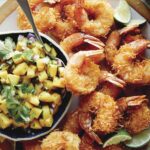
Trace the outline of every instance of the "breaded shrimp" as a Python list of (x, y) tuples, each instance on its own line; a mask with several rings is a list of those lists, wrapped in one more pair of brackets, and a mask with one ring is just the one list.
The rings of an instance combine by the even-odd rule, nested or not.
[(100, 150), (100, 146), (95, 144), (91, 138), (86, 134), (84, 134), (81, 139), (80, 148), (80, 150)]
[(94, 91), (98, 84), (100, 75), (100, 71), (99, 66), (94, 63), (91, 59), (90, 57), (93, 55), (101, 55), (102, 53), (102, 51), (90, 51), (86, 52), (84, 51), (80, 51), (72, 56), (69, 61), (65, 69), (64, 76), (64, 77), (66, 84), (67, 89), (72, 92), (78, 95), (87, 94), (92, 92), (93, 91)]
[(80, 141), (80, 137), (79, 139), (78, 135), (74, 134), (70, 132), (64, 131), (55, 131), (51, 133), (42, 141), (41, 149), (42, 147), (42, 150), (64, 150), (62, 149), (67, 150), (79, 150)]
[[(110, 29), (114, 22), (113, 14), (113, 10), (111, 6), (107, 1), (103, 0), (81, 0), (80, 4), (78, 5), (77, 6), (75, 13), (75, 18), (78, 24), (78, 28), (83, 32), (97, 37), (104, 36), (106, 36), (110, 30)], [(89, 19), (90, 17), (88, 16), (91, 16), (91, 19)]]
[(127, 112), (127, 116), (125, 118), (124, 122), (124, 126), (128, 132), (132, 134), (136, 134), (142, 131), (150, 126), (150, 110), (149, 106), (145, 103), (142, 104), (142, 105), (136, 108), (132, 109)]
[(63, 130), (72, 132), (73, 133), (79, 134), (81, 131), (82, 130), (79, 124), (78, 117), (81, 110), (78, 108), (76, 110), (68, 115), (63, 126)]
[(84, 134), (81, 139), (80, 148), (80, 150), (125, 150), (125, 148), (123, 146), (119, 145), (115, 145), (109, 146), (105, 148), (100, 147), (100, 146), (93, 142), (93, 141), (88, 135)]
[(107, 82), (103, 84), (101, 89), (100, 90), (102, 93), (110, 96), (114, 98), (115, 99), (118, 97), (122, 90), (121, 88), (111, 83)]
[[(73, 5), (66, 4), (68, 5), (61, 3), (57, 5), (54, 8), (56, 12), (56, 22), (54, 27), (50, 32), (53, 36), (59, 40), (62, 40), (68, 36), (78, 31), (77, 28), (76, 22), (74, 21), (74, 17), (75, 5), (71, 4)], [(71, 16), (69, 15), (72, 14)], [(70, 3), (72, 3), (71, 1)]]
[[(49, 30), (54, 27), (54, 26), (56, 22), (56, 10), (55, 12), (54, 8), (51, 8), (47, 6), (42, 6), (41, 8), (37, 10), (33, 10), (32, 12), (35, 23), (37, 27), (41, 32), (45, 32)], [(20, 29), (30, 29), (31, 27), (31, 26), (22, 10), (21, 9), (19, 6), (18, 11), (18, 15), (17, 22)], [(42, 17), (42, 22), (41, 20)]]
[(95, 61), (95, 55), (96, 57), (96, 62), (98, 57), (101, 57), (102, 53), (102, 51), (100, 50), (96, 50), (92, 51), (80, 51), (72, 56), (69, 61), (65, 69), (64, 76), (65, 82), (66, 80), (66, 85), (67, 89), (77, 95), (83, 95), (88, 94), (95, 90), (95, 89), (99, 83), (101, 83), (105, 81), (108, 81), (118, 86), (123, 87), (124, 81), (121, 80), (117, 78), (113, 75), (106, 71), (101, 71), (98, 65), (94, 63)]
[(87, 112), (83, 112), (81, 111), (79, 115), (79, 123), (81, 127), (85, 132), (91, 139), (99, 144), (102, 144), (102, 141), (98, 135), (93, 131), (92, 126), (92, 118), (91, 114)]
[(101, 101), (101, 94), (102, 93), (98, 92), (95, 91), (87, 95), (83, 96), (80, 97), (80, 101), (79, 108), (84, 112), (90, 112), (95, 113), (99, 110)]
[(75, 33), (65, 38), (60, 44), (60, 45), (65, 51), (68, 55), (72, 55), (74, 53), (73, 50), (75, 48), (80, 45), (84, 43), (90, 43), (88, 44), (92, 45), (98, 49), (103, 49), (104, 45), (105, 47), (104, 43), (99, 40), (99, 39), (89, 35), (83, 33), (77, 32), (79, 33)]
[(102, 93), (99, 93), (100, 98), (100, 102), (99, 106), (100, 106), (96, 114), (96, 116), (93, 122), (93, 124), (92, 129), (96, 132), (104, 134), (107, 134), (113, 132), (117, 129), (119, 121), (119, 120), (121, 116), (118, 105), (117, 104), (112, 97), (109, 96)]
[(139, 95), (137, 96), (123, 97), (117, 100), (117, 105), (119, 106), (120, 112), (124, 113), (124, 112), (130, 108), (134, 109), (132, 108), (142, 105), (143, 102), (147, 102), (148, 100), (146, 97), (146, 95)]
[(129, 43), (122, 46), (121, 46), (119, 50), (117, 50), (117, 47), (120, 43), (120, 38), (121, 40), (120, 34), (121, 30), (120, 32), (116, 31), (113, 31), (109, 37), (107, 41), (105, 51), (106, 49), (106, 57), (109, 63), (111, 63), (113, 68), (116, 72), (120, 78), (122, 78), (125, 82), (133, 84), (150, 84), (150, 60), (148, 59), (143, 59), (143, 61), (139, 61), (135, 59), (137, 55), (138, 55), (145, 50), (150, 42), (150, 41), (149, 41), (145, 39), (139, 39)]

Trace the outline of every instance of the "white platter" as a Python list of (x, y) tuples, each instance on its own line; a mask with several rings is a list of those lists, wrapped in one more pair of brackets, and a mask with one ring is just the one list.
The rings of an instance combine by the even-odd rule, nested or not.
[[(14, 12), (9, 16), (6, 19), (1, 25), (0, 23), (0, 32), (6, 31), (19, 30), (17, 27), (17, 21), (16, 23), (17, 17), (17, 13), (16, 11)], [(144, 24), (143, 31), (143, 33), (146, 38), (147, 36), (147, 39), (150, 39), (150, 24), (148, 23), (147, 22), (145, 26)], [(73, 97), (72, 103), (70, 109), (70, 110), (74, 110), (78, 104), (78, 99), (77, 97)], [(135, 10), (131, 8), (132, 16), (132, 18), (137, 19), (139, 19), (144, 18), (139, 14), (135, 11)], [(108, 0), (109, 3), (110, 1), (110, 3), (114, 8), (118, 5), (119, 1), (120, 0)], [(149, 50), (146, 52), (148, 57), (150, 58), (150, 50)]]

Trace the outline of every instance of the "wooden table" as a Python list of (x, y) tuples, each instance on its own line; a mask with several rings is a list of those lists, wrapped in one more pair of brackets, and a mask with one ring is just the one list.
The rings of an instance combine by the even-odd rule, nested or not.
[(146, 18), (150, 23), (150, 9), (140, 0), (127, 0), (128, 3), (138, 12), (143, 16), (145, 17), (143, 18)]

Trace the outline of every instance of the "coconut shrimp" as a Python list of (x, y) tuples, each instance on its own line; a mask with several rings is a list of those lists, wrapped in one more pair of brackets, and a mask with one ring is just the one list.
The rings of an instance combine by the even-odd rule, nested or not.
[(70, 132), (64, 131), (55, 131), (51, 133), (42, 141), (41, 149), (42, 147), (42, 150), (63, 150), (61, 149), (70, 150), (79, 150), (80, 138), (78, 137), (79, 136)]
[(150, 60), (148, 59), (143, 59), (143, 61), (136, 61), (136, 56), (143, 52), (148, 46), (150, 43), (150, 41), (149, 41), (145, 39), (139, 39), (124, 45), (122, 45), (117, 51), (117, 47), (120, 43), (120, 38), (121, 40), (120, 34), (122, 32), (114, 31), (113, 31), (109, 37), (107, 41), (105, 51), (106, 49), (106, 56), (107, 60), (111, 63), (113, 68), (116, 72), (120, 78), (122, 78), (125, 82), (133, 84), (150, 84)]
[(124, 117), (123, 124), (124, 126), (127, 130), (129, 132), (132, 134), (136, 134), (140, 132), (149, 127), (150, 123), (150, 109), (148, 105), (148, 100), (145, 95), (140, 95), (142, 96), (134, 96), (127, 98), (126, 99), (122, 98), (117, 101), (119, 108), (122, 113), (124, 113)]
[(93, 141), (88, 135), (84, 134), (81, 139), (80, 148), (80, 150), (125, 150), (125, 148), (121, 145), (112, 145), (105, 148), (100, 147), (100, 146), (93, 142)]
[[(54, 8), (50, 8), (49, 6), (41, 6), (39, 9), (35, 10), (33, 8), (32, 12), (35, 23), (38, 29), (42, 32), (46, 32), (52, 28), (53, 28), (56, 22), (56, 12)], [(20, 7), (18, 9), (18, 15), (17, 22), (20, 29), (30, 29), (31, 27), (31, 26), (23, 11), (22, 11)], [(33, 7), (35, 6), (31, 3), (32, 4), (31, 7)], [(42, 22), (41, 20), (42, 17)]]
[(94, 141), (86, 134), (84, 134), (81, 139), (80, 148), (80, 150), (100, 150), (100, 146), (94, 143)]
[[(75, 13), (75, 18), (77, 22), (78, 26), (78, 27), (81, 31), (94, 36), (98, 37), (102, 36), (106, 36), (110, 30), (110, 29), (114, 22), (113, 14), (113, 10), (110, 4), (107, 2), (103, 0), (99, 1), (101, 0), (81, 0), (81, 4), (77, 5), (77, 7)], [(91, 18), (91, 19), (88, 18), (92, 17)]]
[(94, 63), (91, 59), (93, 55), (101, 55), (102, 53), (102, 51), (98, 51), (99, 50), (95, 51), (81, 51), (73, 55), (70, 59), (65, 69), (64, 76), (64, 77), (66, 84), (67, 89), (72, 92), (78, 95), (86, 94), (90, 93), (95, 90), (99, 81), (100, 71), (99, 66)]
[(142, 104), (141, 106), (130, 111), (129, 110), (127, 116), (124, 121), (124, 126), (129, 133), (134, 134), (135, 134), (139, 133), (150, 126), (150, 109), (147, 104)]
[(63, 130), (72, 132), (73, 133), (79, 134), (82, 130), (79, 124), (78, 118), (79, 114), (81, 111), (79, 108), (77, 109), (73, 112), (68, 115), (63, 126)]
[(75, 48), (78, 46), (79, 46), (84, 43), (87, 43), (93, 46), (98, 49), (104, 49), (104, 45), (105, 46), (103, 42), (102, 42), (97, 38), (94, 37), (87, 34), (82, 33), (78, 32), (80, 33), (75, 33), (65, 38), (60, 44), (61, 46), (65, 51), (68, 55), (72, 55), (74, 53), (73, 50)]
[(104, 134), (107, 134), (113, 132), (117, 129), (118, 125), (121, 115), (119, 109), (119, 108), (116, 102), (113, 98), (108, 95), (102, 94), (104, 93), (99, 92), (100, 100), (99, 109), (97, 111), (95, 119), (93, 120), (93, 124), (92, 129), (96, 132)]
[(123, 84), (122, 80), (121, 80), (117, 78), (108, 72), (106, 71), (101, 71), (98, 65), (94, 63), (95, 59), (95, 55), (97, 57), (101, 57), (102, 53), (102, 50), (97, 50), (93, 51), (81, 51), (73, 55), (70, 59), (65, 69), (64, 74), (65, 83), (68, 90), (72, 92), (77, 95), (83, 95), (88, 94), (95, 90), (95, 89), (99, 83), (101, 83), (107, 81), (117, 85), (118, 86), (123, 87), (122, 83)]
[(50, 29), (50, 34), (51, 34), (56, 38), (59, 40), (63, 40), (66, 37), (78, 31), (77, 28), (76, 22), (74, 20), (74, 14), (75, 8), (75, 4), (73, 4), (71, 3), (73, 2), (69, 2), (72, 4), (67, 4), (68, 3), (64, 4), (63, 2), (59, 4), (54, 7), (54, 8), (56, 12), (56, 20), (54, 28), (51, 31)]

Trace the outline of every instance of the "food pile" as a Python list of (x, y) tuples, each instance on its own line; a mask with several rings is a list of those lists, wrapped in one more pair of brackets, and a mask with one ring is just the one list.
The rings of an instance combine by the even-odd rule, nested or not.
[[(24, 143), (25, 149), (58, 150), (125, 150), (129, 148), (141, 148), (150, 141), (150, 112), (148, 92), (146, 92), (150, 84), (150, 60), (144, 57), (143, 53), (145, 52), (146, 48), (150, 47), (150, 41), (143, 37), (141, 30), (141, 26), (137, 23), (127, 24), (128, 17), (123, 20), (124, 26), (126, 27), (120, 28), (114, 17), (114, 10), (106, 0), (60, 0), (60, 2), (55, 1), (56, 3), (50, 1), (38, 0), (29, 0), (30, 6), (37, 26), (40, 31), (52, 35), (59, 41), (61, 46), (68, 55), (70, 59), (63, 73), (66, 88), (74, 94), (78, 96), (80, 100), (79, 105), (74, 112), (70, 113), (62, 123), (60, 129), (51, 133), (40, 143), (35, 144), (29, 143)], [(22, 29), (31, 28), (28, 22), (20, 8), (18, 8), (18, 26)], [(121, 19), (116, 15), (120, 23), (121, 23)], [(121, 14), (120, 6), (118, 9)], [(126, 2), (122, 0), (125, 6)]]
[(49, 45), (45, 43), (45, 47), (51, 56), (50, 58), (45, 52), (42, 43), (41, 45), (31, 33), (26, 37), (19, 35), (18, 39), (16, 44), (11, 37), (4, 38), (4, 41), (0, 41), (0, 76), (0, 123), (0, 128), (4, 129), (10, 127), (9, 126), (26, 128), (29, 127), (33, 129), (40, 129), (44, 127), (51, 127), (53, 122), (53, 115), (57, 112), (58, 108), (62, 102), (62, 93), (65, 87), (64, 83), (64, 79), (62, 77), (62, 71), (64, 68), (60, 61), (51, 58), (55, 58), (57, 54), (53, 46), (49, 46)]

